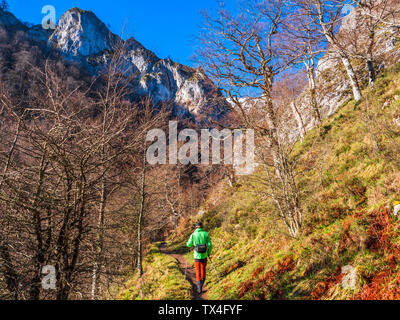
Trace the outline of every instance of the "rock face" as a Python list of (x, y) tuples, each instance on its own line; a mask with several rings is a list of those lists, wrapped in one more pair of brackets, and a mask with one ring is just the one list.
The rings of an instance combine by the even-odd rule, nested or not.
[(64, 13), (60, 19), (57, 28), (50, 38), (50, 42), (54, 44), (63, 52), (68, 55), (73, 56), (87, 57), (96, 55), (106, 50), (111, 50), (116, 43), (118, 37), (110, 32), (103, 22), (100, 21), (92, 12), (82, 10), (77, 8), (73, 8)]
[(109, 53), (121, 46), (125, 52), (124, 58), (126, 62), (126, 72), (133, 77), (133, 90), (142, 95), (150, 96), (155, 103), (170, 102), (174, 105), (177, 114), (190, 114), (197, 118), (209, 115), (218, 118), (220, 113), (224, 113), (224, 106), (226, 102), (215, 86), (204, 74), (200, 69), (195, 69), (176, 63), (169, 59), (161, 59), (133, 38), (124, 41), (118, 36), (110, 32), (103, 22), (98, 19), (94, 13), (76, 8), (73, 8), (64, 13), (60, 19), (56, 29), (49, 39), (49, 43), (63, 52), (67, 58), (88, 62), (96, 70), (102, 67), (108, 60)]
[[(217, 91), (215, 86), (204, 74), (201, 69), (195, 69), (176, 63), (169, 59), (160, 59), (152, 52), (143, 47), (139, 42), (132, 38), (125, 42), (125, 49), (127, 52), (127, 59), (131, 67), (130, 72), (136, 75), (138, 84), (139, 92), (145, 95), (149, 95), (155, 102), (169, 101), (173, 101), (178, 105), (184, 106), (189, 112), (197, 116), (203, 114), (206, 108), (213, 107), (214, 99), (221, 100), (215, 104), (223, 106), (226, 103), (222, 97)], [(215, 116), (220, 110), (216, 109), (211, 111)]]

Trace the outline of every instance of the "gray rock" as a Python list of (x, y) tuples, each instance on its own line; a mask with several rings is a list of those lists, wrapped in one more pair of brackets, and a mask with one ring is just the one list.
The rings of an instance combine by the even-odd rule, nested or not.
[(50, 42), (67, 55), (88, 57), (95, 55), (107, 49), (111, 50), (118, 40), (118, 37), (110, 32), (103, 22), (100, 21), (95, 14), (90, 11), (86, 11), (76, 8), (72, 8), (63, 14), (59, 21), (58, 26), (50, 38)]
[(399, 204), (395, 206), (394, 207), (393, 215), (396, 217), (399, 215), (400, 211), (400, 204)]
[(355, 290), (356, 288), (357, 282), (357, 278), (358, 274), (356, 269), (352, 266), (351, 265), (347, 265), (343, 267), (342, 268), (341, 273), (345, 275), (342, 280), (342, 287), (345, 289)]

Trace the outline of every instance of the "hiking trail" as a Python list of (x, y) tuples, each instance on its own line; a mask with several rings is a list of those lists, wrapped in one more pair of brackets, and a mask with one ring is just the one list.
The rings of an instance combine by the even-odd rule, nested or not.
[(196, 288), (196, 274), (194, 266), (189, 263), (184, 255), (168, 250), (166, 243), (162, 243), (160, 246), (160, 251), (165, 254), (169, 255), (177, 260), (180, 271), (185, 275), (185, 269), (187, 264), (186, 276), (186, 280), (190, 283), (192, 288), (191, 292), (192, 300), (208, 300), (207, 289), (207, 280), (205, 285), (201, 294), (198, 294)]

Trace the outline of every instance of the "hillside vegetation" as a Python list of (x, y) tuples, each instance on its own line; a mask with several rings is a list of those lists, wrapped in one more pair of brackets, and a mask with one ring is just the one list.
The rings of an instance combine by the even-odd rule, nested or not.
[(134, 277), (126, 283), (126, 289), (120, 292), (116, 298), (126, 300), (140, 299), (153, 300), (161, 300), (190, 299), (190, 284), (185, 280), (184, 276), (179, 270), (177, 261), (173, 258), (160, 252), (158, 247), (160, 243), (155, 243), (150, 249), (148, 254), (144, 262), (145, 271), (141, 282), (136, 281), (135, 277)]
[[(184, 246), (193, 222), (200, 219), (204, 222), (213, 242), (212, 259), (222, 281), (209, 265), (207, 285), (209, 299), (400, 299), (400, 282), (398, 262), (400, 258), (400, 222), (392, 215), (393, 203), (400, 198), (400, 126), (396, 123), (400, 116), (400, 63), (380, 75), (373, 91), (366, 90), (360, 103), (349, 100), (332, 117), (325, 119), (320, 128), (309, 131), (302, 142), (298, 142), (293, 151), (293, 159), (296, 163), (298, 175), (296, 179), (301, 191), (301, 202), (304, 209), (304, 222), (301, 235), (296, 239), (290, 238), (267, 195), (269, 189), (260, 182), (265, 172), (261, 166), (255, 175), (242, 178), (231, 188), (225, 181), (216, 187), (199, 214), (189, 221), (182, 222), (181, 231), (170, 236), (169, 247), (181, 252), (187, 252)], [(165, 274), (151, 272), (159, 267), (161, 257), (157, 247), (153, 247), (147, 257), (145, 272), (153, 276), (144, 278), (147, 287), (155, 287), (160, 284), (158, 296), (154, 295), (151, 290), (146, 298), (185, 298), (190, 296), (190, 287), (184, 286), (182, 274), (166, 268), (169, 281), (179, 282), (179, 290), (171, 290), (164, 284)], [(122, 298), (138, 299), (136, 278), (134, 274), (127, 283)], [(346, 266), (354, 268), (355, 287), (344, 288), (342, 283), (344, 275), (341, 269)]]

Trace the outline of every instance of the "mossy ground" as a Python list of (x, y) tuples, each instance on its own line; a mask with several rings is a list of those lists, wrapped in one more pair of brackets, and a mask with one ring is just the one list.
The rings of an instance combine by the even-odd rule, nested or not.
[(186, 300), (190, 299), (191, 286), (185, 279), (178, 266), (178, 262), (171, 256), (161, 253), (159, 247), (160, 243), (153, 244), (148, 253), (143, 264), (144, 273), (140, 282), (136, 274), (128, 275), (128, 280), (120, 290), (117, 299), (130, 300), (142, 299), (147, 300)]

